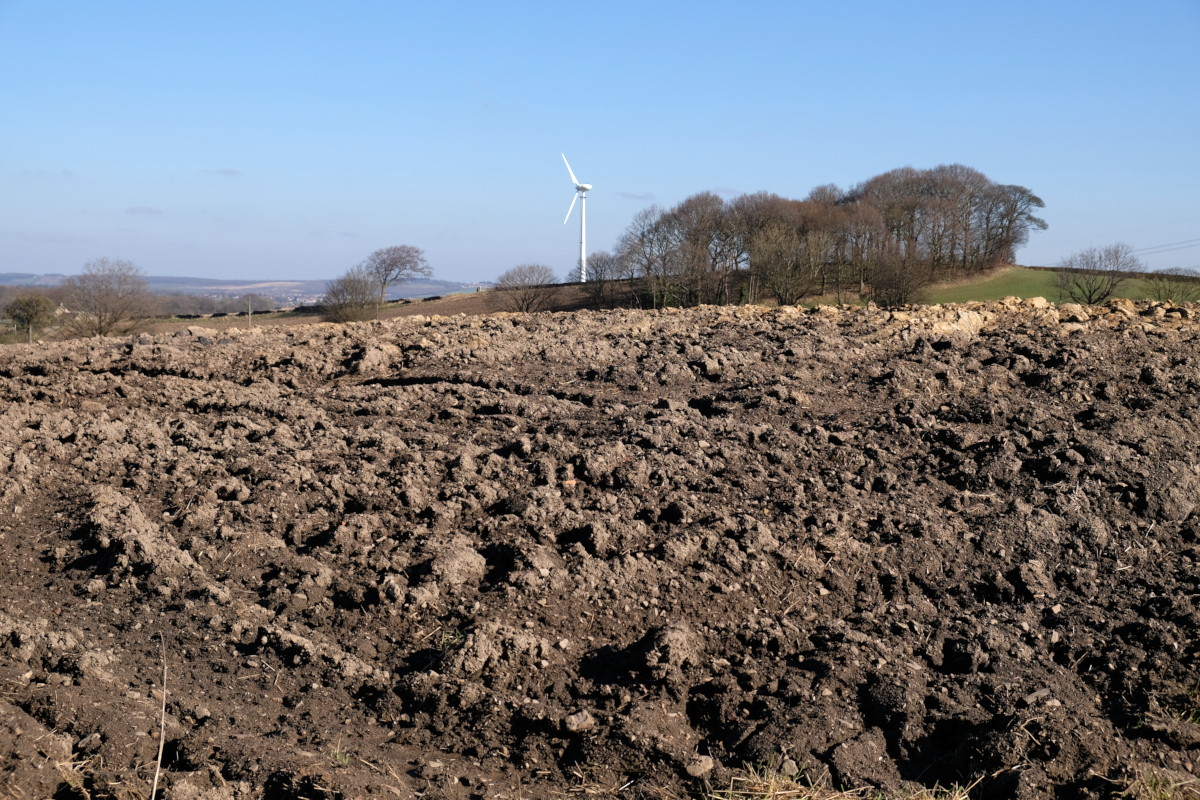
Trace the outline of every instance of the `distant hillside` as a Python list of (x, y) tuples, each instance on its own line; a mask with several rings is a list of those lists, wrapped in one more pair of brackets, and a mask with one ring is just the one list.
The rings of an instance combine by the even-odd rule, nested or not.
[[(240, 295), (253, 293), (271, 297), (282, 303), (315, 298), (324, 294), (326, 285), (325, 280), (232, 280), (189, 277), (146, 276), (151, 290), (157, 294)], [(429, 279), (394, 287), (389, 290), (389, 298), (415, 298), (473, 290), (479, 284)], [(59, 274), (14, 273), (0, 273), (0, 285), (51, 287), (60, 285), (67, 276)]]
[(51, 287), (59, 285), (67, 276), (58, 274), (40, 275), (29, 273), (0, 273), (0, 285), (33, 286), (40, 286)]

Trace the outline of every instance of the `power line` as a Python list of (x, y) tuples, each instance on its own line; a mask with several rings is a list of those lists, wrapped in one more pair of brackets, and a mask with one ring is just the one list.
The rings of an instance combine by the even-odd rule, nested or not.
[(1034, 249), (1090, 240), (1095, 238), (1100, 235), (1117, 235), (1151, 229), (1200, 219), (1200, 215), (1188, 218), (1147, 226), (1135, 229), (1128, 229), (1114, 232), (1110, 231), (1100, 234), (1078, 238), (1073, 240), (1066, 240), (1054, 243), (1048, 243), (1033, 245), (1026, 245), (1022, 249)]
[(1184, 249), (1182, 248), (1177, 248), (1176, 245), (1185, 245), (1189, 247), (1198, 246), (1190, 243), (1200, 243), (1200, 238), (1185, 240), (1177, 242), (1145, 247), (1134, 250), (1133, 253), (1144, 253), (1148, 251), (1157, 250), (1163, 248)]
[(1140, 248), (1130, 251), (1134, 254), (1146, 256), (1152, 256), (1190, 248), (1200, 247), (1200, 238), (1191, 239)]
[(1152, 252), (1147, 252), (1134, 251), (1143, 256), (1152, 256), (1172, 252), (1179, 250), (1189, 249), (1197, 247), (1200, 247), (1200, 244), (1194, 244), (1190, 245), (1186, 245), (1181, 247), (1170, 248), (1163, 250), (1156, 250)]

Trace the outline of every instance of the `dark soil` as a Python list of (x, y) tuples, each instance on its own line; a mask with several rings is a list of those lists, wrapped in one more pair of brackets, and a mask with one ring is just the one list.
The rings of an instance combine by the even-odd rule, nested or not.
[(378, 797), (465, 798), (693, 794), (749, 765), (796, 766), (834, 786), (884, 788), (974, 783), (973, 798), (1112, 796), (1136, 771), (1186, 780), (1199, 766), (1200, 355), (1196, 309), (1116, 303), (1102, 310), (1015, 302), (899, 311), (732, 308), (449, 318), (413, 316), (382, 322), (93, 340), (0, 349), (0, 787), (22, 797), (147, 797), (157, 755), (164, 651), (167, 673), (163, 796), (184, 799)]

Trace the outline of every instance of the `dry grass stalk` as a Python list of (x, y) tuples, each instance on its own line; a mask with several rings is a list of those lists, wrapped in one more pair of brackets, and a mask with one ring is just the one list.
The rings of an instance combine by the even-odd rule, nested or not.
[(161, 771), (161, 767), (165, 743), (165, 721), (167, 698), (167, 658), (165, 646), (165, 638), (159, 636), (162, 644), (163, 675), (162, 688), (162, 705), (160, 719), (160, 739), (155, 772), (150, 795), (150, 800), (154, 800), (156, 793)]
[(1200, 800), (1200, 780), (1179, 772), (1169, 771), (1138, 770), (1121, 795), (1132, 800)]
[[(697, 800), (969, 800), (969, 792), (979, 781), (967, 787), (961, 787), (956, 784), (948, 788), (937, 786), (912, 790), (906, 789), (893, 794), (887, 794), (870, 787), (846, 790), (829, 787), (820, 782), (812, 783), (801, 773), (791, 776), (785, 774), (772, 764), (761, 767), (748, 767), (745, 776), (730, 777), (728, 787), (714, 788), (707, 785)], [(660, 788), (657, 793), (661, 800), (684, 800), (672, 792)]]

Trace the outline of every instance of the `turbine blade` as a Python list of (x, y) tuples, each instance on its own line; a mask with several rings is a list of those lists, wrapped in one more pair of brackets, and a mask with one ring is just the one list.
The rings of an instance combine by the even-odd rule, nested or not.
[(565, 157), (565, 153), (562, 156), (566, 165), (572, 181), (576, 185), (580, 185), (569, 165), (569, 163)]
[(569, 208), (568, 213), (564, 219), (564, 225), (568, 221), (572, 211), (573, 211), (573, 207), (575, 203), (579, 196), (578, 193), (576, 193)]

